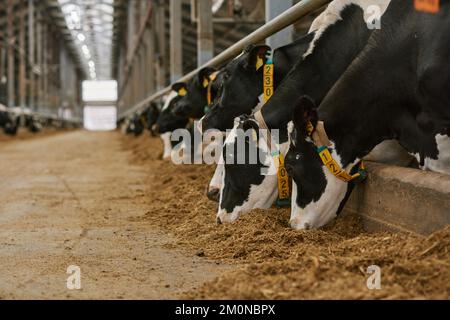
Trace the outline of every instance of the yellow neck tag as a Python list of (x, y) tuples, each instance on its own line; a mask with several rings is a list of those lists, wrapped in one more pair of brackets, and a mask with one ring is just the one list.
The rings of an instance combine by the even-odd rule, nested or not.
[(311, 122), (308, 122), (307, 125), (306, 129), (307, 131), (308, 136), (311, 136), (313, 133), (315, 128), (314, 127)]
[(217, 71), (213, 73), (209, 76), (210, 81), (214, 81), (216, 79), (217, 75), (219, 72), (220, 71)]
[[(211, 93), (212, 85), (213, 81), (216, 79), (217, 75), (219, 72), (217, 71), (213, 73), (209, 76), (209, 82), (205, 79), (207, 81), (206, 85), (207, 89), (207, 105), (209, 106), (212, 102), (212, 91)], [(205, 81), (204, 84), (205, 86)]]
[(357, 173), (352, 176), (342, 169), (339, 164), (335, 161), (330, 152), (328, 148), (322, 146), (322, 150), (318, 153), (323, 163), (328, 169), (331, 173), (341, 180), (345, 182), (349, 182), (359, 177), (360, 175), (361, 174)]
[(264, 64), (264, 60), (259, 56), (257, 56), (256, 67), (256, 71), (258, 71)]
[(185, 88), (181, 88), (178, 92), (178, 95), (182, 97), (186, 95), (187, 94), (187, 90)]
[(266, 104), (273, 95), (274, 91), (274, 86), (273, 82), (274, 76), (274, 65), (272, 64), (266, 64), (264, 65), (263, 78), (263, 89), (264, 101)]
[(212, 99), (211, 86), (208, 86), (207, 91), (207, 102), (208, 106), (212, 103)]
[(289, 177), (287, 173), (286, 169), (284, 165), (284, 157), (280, 152), (278, 155), (274, 157), (274, 161), (278, 160), (278, 170), (277, 174), (278, 180), (278, 187), (279, 199), (282, 200), (289, 199), (290, 197)]
[(206, 88), (209, 84), (209, 80), (206, 78), (204, 78), (203, 83), (203, 87)]

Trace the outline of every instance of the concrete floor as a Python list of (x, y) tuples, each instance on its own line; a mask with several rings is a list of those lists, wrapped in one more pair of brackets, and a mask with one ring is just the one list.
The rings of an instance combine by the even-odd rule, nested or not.
[[(215, 278), (221, 267), (190, 254), (167, 248), (174, 241), (171, 237), (134, 218), (149, 211), (140, 199), (146, 196), (146, 187), (141, 169), (128, 163), (127, 152), (123, 151), (118, 133), (91, 133), (83, 131), (76, 131), (32, 139), (0, 143), (0, 276), (0, 299), (30, 298), (35, 299), (84, 298), (170, 299), (207, 281)], [(66, 284), (68, 275), (67, 268), (71, 265), (79, 266), (81, 271), (81, 290), (68, 290)]]

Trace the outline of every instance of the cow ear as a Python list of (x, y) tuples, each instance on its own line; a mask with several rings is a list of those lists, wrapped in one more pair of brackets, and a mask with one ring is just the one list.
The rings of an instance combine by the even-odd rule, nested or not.
[(271, 50), (270, 46), (264, 45), (259, 45), (257, 46), (253, 46), (252, 48), (248, 48), (248, 58), (245, 67), (249, 70), (253, 69), (254, 70), (258, 71), (267, 61), (267, 52)]
[(173, 91), (177, 92), (179, 96), (185, 96), (187, 93), (187, 88), (186, 83), (177, 83), (173, 84), (172, 87), (171, 87)]
[(210, 81), (210, 75), (216, 71), (216, 69), (209, 67), (205, 67), (200, 70), (198, 74), (198, 80), (202, 87), (204, 88), (208, 87)]
[(303, 137), (310, 136), (314, 130), (315, 126), (317, 125), (318, 119), (317, 108), (314, 102), (310, 97), (305, 95), (300, 98), (297, 102), (294, 109), (293, 120), (295, 128), (299, 134)]

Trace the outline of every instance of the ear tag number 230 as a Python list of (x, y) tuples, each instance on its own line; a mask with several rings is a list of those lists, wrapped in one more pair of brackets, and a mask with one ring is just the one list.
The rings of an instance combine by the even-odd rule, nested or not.
[(272, 96), (274, 91), (273, 84), (273, 77), (274, 65), (271, 63), (266, 63), (264, 66), (263, 76), (264, 94), (264, 102), (267, 102)]

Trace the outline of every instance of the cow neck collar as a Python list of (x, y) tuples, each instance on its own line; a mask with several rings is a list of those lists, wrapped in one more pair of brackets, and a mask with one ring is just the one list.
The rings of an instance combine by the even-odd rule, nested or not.
[(219, 72), (220, 71), (216, 71), (209, 75), (209, 82), (207, 88), (207, 94), (206, 99), (207, 97), (207, 101), (208, 107), (212, 102), (212, 89), (213, 81), (216, 80), (217, 76)]
[(311, 123), (308, 123), (308, 133), (311, 137), (316, 147), (326, 146), (327, 147), (331, 146), (331, 143), (325, 130), (324, 123), (323, 121), (318, 121), (315, 128), (313, 127)]
[(270, 130), (267, 125), (265, 121), (261, 111), (258, 111), (254, 113), (254, 118), (257, 123), (261, 129), (266, 130), (268, 134), (267, 137), (266, 141), (269, 151), (272, 152), (272, 139), (271, 135)]
[(210, 109), (209, 108), (212, 102), (212, 88), (214, 80), (216, 80), (217, 76), (220, 71), (219, 70), (214, 72), (208, 76), (209, 79), (208, 84), (206, 90), (206, 96), (207, 104), (204, 109), (204, 114), (208, 113)]
[(325, 127), (323, 121), (318, 121), (315, 127), (309, 122), (307, 128), (308, 134), (316, 147), (316, 150), (321, 160), (325, 167), (327, 167), (330, 172), (339, 179), (345, 182), (353, 182), (357, 183), (363, 181), (367, 177), (367, 173), (363, 161), (360, 161), (357, 173), (353, 174), (350, 174), (345, 171), (333, 157), (330, 148), (332, 144), (326, 132)]
[(263, 139), (266, 141), (269, 153), (273, 157), (275, 162), (278, 166), (277, 170), (278, 190), (278, 198), (276, 203), (278, 207), (289, 205), (290, 201), (291, 193), (289, 182), (289, 176), (285, 168), (284, 161), (284, 155), (281, 150), (277, 148), (273, 150), (274, 144), (272, 140), (272, 136), (270, 130), (267, 125), (261, 112), (257, 111), (254, 115), (255, 120), (259, 126), (259, 128), (263, 129), (267, 131), (266, 139)]
[[(269, 56), (267, 59), (266, 63), (264, 63), (262, 67), (263, 69), (263, 100), (265, 105), (270, 99), (273, 95), (274, 89), (274, 70), (273, 57), (273, 53), (271, 50)], [(270, 130), (267, 125), (262, 114), (261, 110), (258, 110), (254, 115), (255, 120), (259, 125), (259, 127), (267, 131), (268, 135), (266, 140), (269, 150), (272, 154), (272, 139), (271, 135)]]

